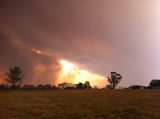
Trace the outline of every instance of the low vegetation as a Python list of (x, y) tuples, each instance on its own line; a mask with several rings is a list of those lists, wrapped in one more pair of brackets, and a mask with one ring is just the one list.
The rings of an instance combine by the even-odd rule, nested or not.
[(128, 90), (130, 89), (122, 90), (54, 90), (50, 89), (46, 90), (39, 90), (6, 90), (0, 91), (0, 119), (159, 119), (160, 115), (160, 102), (159, 104), (160, 98), (160, 90)]

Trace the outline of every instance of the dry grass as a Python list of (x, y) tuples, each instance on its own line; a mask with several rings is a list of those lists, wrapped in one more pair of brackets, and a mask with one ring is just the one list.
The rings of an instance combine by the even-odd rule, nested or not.
[(160, 119), (160, 90), (18, 90), (16, 91), (0, 91), (0, 119)]

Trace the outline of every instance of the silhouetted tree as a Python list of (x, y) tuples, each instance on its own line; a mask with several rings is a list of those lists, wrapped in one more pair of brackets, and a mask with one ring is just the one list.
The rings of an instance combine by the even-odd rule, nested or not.
[(36, 89), (36, 87), (32, 85), (27, 85), (27, 84), (23, 86), (22, 89)]
[(107, 85), (106, 88), (108, 89), (112, 89), (112, 86), (111, 85)]
[(87, 89), (91, 89), (92, 88), (89, 81), (86, 81), (84, 84), (84, 88)]
[(51, 89), (53, 87), (49, 84), (47, 84), (42, 87), (45, 89)]
[(108, 87), (112, 88), (110, 89), (115, 89), (115, 88), (120, 82), (122, 78), (122, 76), (121, 75), (115, 72), (111, 72), (111, 77), (107, 77), (108, 79), (108, 83), (109, 83)]
[(59, 89), (74, 89), (75, 88), (75, 84), (69, 83), (63, 82), (65, 83), (62, 83), (58, 85)]
[(130, 89), (145, 89), (145, 86), (137, 85), (133, 85), (128, 87)]
[(11, 84), (11, 87), (14, 88), (16, 87), (19, 82), (20, 84), (20, 82), (22, 79), (22, 72), (20, 68), (16, 66), (14, 67), (9, 69), (9, 70), (6, 74), (8, 78), (4, 79), (10, 84)]
[(8, 89), (9, 87), (9, 85), (7, 84), (1, 84), (0, 87), (0, 89)]
[(37, 85), (38, 90), (39, 89), (43, 89), (43, 85), (39, 84), (41, 85)]
[(76, 88), (79, 89), (83, 89), (84, 88), (84, 84), (80, 82), (77, 84), (76, 83)]
[(98, 87), (96, 86), (94, 86), (93, 89), (98, 89)]
[(53, 84), (52, 89), (56, 89), (58, 88), (54, 85)]

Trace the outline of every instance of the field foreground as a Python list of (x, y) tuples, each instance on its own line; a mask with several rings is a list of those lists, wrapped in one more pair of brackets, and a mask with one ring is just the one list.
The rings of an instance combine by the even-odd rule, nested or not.
[(160, 119), (160, 90), (18, 90), (16, 91), (0, 91), (0, 119)]

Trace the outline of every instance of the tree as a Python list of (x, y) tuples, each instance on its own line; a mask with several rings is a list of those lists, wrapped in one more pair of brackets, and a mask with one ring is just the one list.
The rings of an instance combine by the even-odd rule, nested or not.
[(79, 89), (83, 89), (84, 88), (84, 84), (80, 82), (77, 84), (76, 83), (76, 88)]
[(42, 87), (45, 89), (51, 89), (53, 87), (49, 84), (46, 84)]
[(58, 85), (59, 89), (74, 89), (75, 88), (75, 84), (69, 83), (63, 82), (65, 83), (62, 83)]
[(98, 87), (96, 86), (94, 86), (93, 89), (98, 89)]
[(12, 88), (15, 88), (16, 87), (19, 82), (20, 84), (20, 82), (22, 79), (22, 72), (20, 68), (16, 66), (14, 67), (9, 69), (9, 70), (6, 74), (8, 78), (4, 79), (9, 83), (10, 83)]
[(133, 85), (128, 87), (130, 89), (144, 89), (145, 87), (146, 86), (137, 85)]
[(115, 88), (120, 82), (122, 78), (123, 77), (119, 74), (115, 72), (111, 72), (111, 77), (107, 77), (109, 85), (106, 87), (110, 87), (111, 89), (115, 89)]
[(40, 84), (38, 85), (37, 86), (38, 89), (43, 89), (43, 85)]
[(86, 81), (84, 84), (84, 88), (87, 89), (91, 89), (92, 88), (89, 81)]
[(36, 87), (32, 85), (27, 85), (27, 84), (23, 86), (22, 89), (36, 89)]
[(7, 84), (1, 84), (0, 86), (0, 90), (3, 89), (8, 89), (9, 87), (9, 85)]

